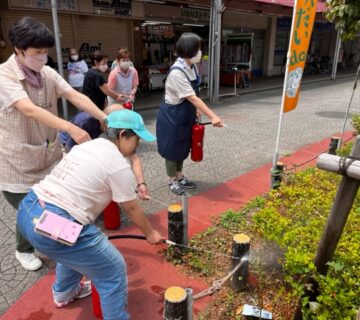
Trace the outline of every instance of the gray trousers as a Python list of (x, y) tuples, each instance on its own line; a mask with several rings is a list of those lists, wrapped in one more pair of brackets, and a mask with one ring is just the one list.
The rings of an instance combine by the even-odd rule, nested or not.
[(178, 161), (174, 161), (165, 159), (165, 164), (166, 170), (168, 177), (175, 177), (177, 172), (181, 172), (183, 167), (183, 160)]

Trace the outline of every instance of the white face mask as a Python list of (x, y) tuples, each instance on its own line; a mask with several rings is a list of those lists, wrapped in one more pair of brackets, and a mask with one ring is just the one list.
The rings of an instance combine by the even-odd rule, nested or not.
[(103, 64), (99, 66), (99, 70), (102, 72), (106, 72), (106, 71), (108, 68), (109, 67), (105, 64)]
[(199, 50), (196, 55), (196, 56), (190, 59), (191, 63), (196, 64), (200, 62), (201, 60), (202, 55), (202, 51), (200, 50)]
[(32, 56), (27, 55), (25, 51), (24, 52), (24, 56), (23, 61), (26, 66), (31, 69), (37, 72), (40, 72), (43, 67), (47, 62), (48, 58), (46, 53), (42, 54), (39, 54)]
[(128, 61), (121, 61), (119, 65), (121, 69), (126, 71), (127, 70), (128, 70), (130, 66), (130, 62)]
[(73, 54), (75, 55), (71, 55), (71, 57), (73, 61), (77, 61), (79, 57), (77, 54)]

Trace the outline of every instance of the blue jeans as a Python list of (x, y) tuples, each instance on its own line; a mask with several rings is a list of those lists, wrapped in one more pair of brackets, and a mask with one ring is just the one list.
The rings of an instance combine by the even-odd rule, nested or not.
[[(127, 286), (126, 265), (122, 255), (109, 241), (105, 235), (94, 225), (86, 225), (81, 232), (79, 238), (74, 246), (68, 246), (34, 232), (34, 226), (37, 219), (42, 215), (43, 210), (35, 193), (31, 190), (20, 204), (17, 217), (17, 221), (21, 232), (28, 241), (39, 251), (57, 262), (56, 271), (56, 279), (52, 289), (55, 301), (65, 301), (71, 299), (79, 288), (80, 281), (83, 275), (90, 279), (94, 284), (98, 292), (100, 297), (103, 316), (105, 320), (126, 320), (130, 318), (126, 311), (127, 297)], [(46, 203), (46, 209), (66, 218), (70, 220), (75, 221), (66, 211), (54, 205)]]

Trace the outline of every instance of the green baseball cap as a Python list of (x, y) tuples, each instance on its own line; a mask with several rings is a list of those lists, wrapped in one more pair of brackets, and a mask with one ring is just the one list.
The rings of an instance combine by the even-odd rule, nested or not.
[(109, 128), (122, 129), (130, 129), (134, 131), (140, 138), (148, 142), (152, 142), (156, 140), (156, 137), (152, 134), (145, 128), (143, 119), (140, 114), (130, 110), (126, 109), (111, 112), (107, 117), (107, 125)]

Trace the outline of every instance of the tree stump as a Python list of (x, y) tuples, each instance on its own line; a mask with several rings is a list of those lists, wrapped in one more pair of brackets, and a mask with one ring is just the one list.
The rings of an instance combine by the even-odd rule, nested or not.
[(336, 153), (339, 141), (340, 138), (335, 136), (332, 136), (330, 142), (329, 149), (328, 153), (332, 155), (336, 155)]
[(248, 256), (250, 248), (250, 237), (244, 234), (237, 234), (233, 237), (232, 252), (232, 256), (240, 259), (231, 258), (231, 265), (233, 270), (239, 263), (243, 263), (241, 267), (235, 272), (232, 278), (232, 288), (237, 291), (243, 291), (245, 287), (247, 281), (248, 273), (248, 268), (249, 264), (248, 260), (242, 260), (242, 258)]
[(165, 295), (164, 310), (163, 319), (168, 320), (188, 320), (187, 303), (187, 294), (184, 288), (178, 287), (170, 287), (165, 291)]
[(271, 171), (271, 188), (274, 189), (278, 189), (280, 186), (281, 185), (284, 168), (284, 163), (279, 161), (278, 161), (274, 170)]
[(168, 207), (168, 238), (169, 240), (178, 244), (183, 244), (184, 227), (183, 218), (182, 206), (176, 204)]

